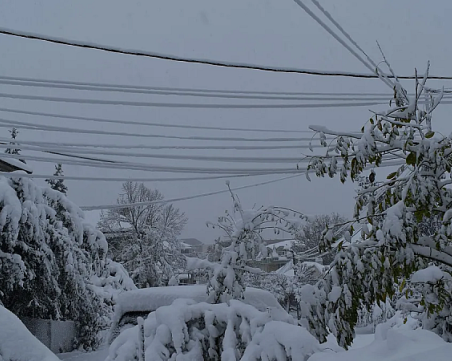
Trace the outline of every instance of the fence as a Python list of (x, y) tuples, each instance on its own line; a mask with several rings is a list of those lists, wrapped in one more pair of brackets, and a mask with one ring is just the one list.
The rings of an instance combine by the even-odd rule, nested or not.
[(74, 321), (58, 321), (42, 319), (25, 318), (21, 318), (21, 320), (34, 336), (38, 339), (53, 352), (56, 353), (69, 352), (73, 350), (74, 339), (76, 336), (76, 329)]

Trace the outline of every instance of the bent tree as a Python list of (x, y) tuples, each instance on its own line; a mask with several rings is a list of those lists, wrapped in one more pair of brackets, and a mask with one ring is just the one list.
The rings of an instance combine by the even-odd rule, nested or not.
[[(394, 75), (394, 97), (391, 101), (389, 110), (375, 113), (358, 134), (350, 134), (315, 126), (310, 127), (320, 134), (321, 143), (329, 149), (325, 155), (312, 157), (308, 170), (319, 176), (339, 177), (343, 183), (347, 179), (358, 180), (370, 167), (380, 180), (377, 184), (372, 175), (372, 183), (358, 192), (354, 212), (354, 219), (343, 224), (348, 228), (342, 241), (338, 240), (330, 229), (325, 230), (320, 246), (325, 250), (337, 245), (338, 251), (333, 267), (326, 277), (314, 286), (305, 286), (302, 300), (306, 316), (311, 326), (311, 332), (324, 342), (328, 332), (333, 332), (340, 345), (346, 348), (352, 343), (361, 302), (369, 308), (375, 303), (396, 295), (399, 299), (398, 306), (406, 311), (416, 312), (423, 327), (435, 331), (448, 341), (452, 340), (451, 286), (452, 252), (452, 191), (451, 187), (452, 137), (435, 133), (432, 124), (432, 115), (442, 98), (444, 92), (427, 88), (428, 68), (423, 79), (416, 79), (414, 93), (410, 96)], [(361, 229), (360, 241), (351, 243), (352, 228)], [(438, 221), (438, 227), (425, 227), (425, 222), (432, 218)], [(378, 169), (387, 166), (395, 168), (381, 180), (383, 171)], [(335, 137), (331, 144), (326, 143), (326, 135)]]

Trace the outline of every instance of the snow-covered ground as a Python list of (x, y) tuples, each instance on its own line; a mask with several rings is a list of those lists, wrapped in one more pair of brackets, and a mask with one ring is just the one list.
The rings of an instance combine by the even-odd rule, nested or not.
[[(427, 358), (436, 361), (448, 361), (452, 352), (452, 344), (445, 342), (432, 332), (419, 329), (415, 330), (403, 329), (394, 329), (390, 328), (381, 331), (376, 334), (358, 334), (350, 350), (338, 353), (330, 352), (324, 352), (315, 354), (307, 361), (425, 361)], [(105, 347), (100, 350), (95, 352), (87, 353), (76, 351), (57, 355), (61, 360), (68, 361), (104, 361), (108, 354), (108, 349)], [(334, 343), (334, 339), (332, 338), (328, 341)]]
[(98, 350), (94, 352), (85, 352), (75, 351), (68, 353), (64, 353), (56, 355), (62, 360), (65, 361), (104, 361), (108, 355), (108, 348), (107, 346), (103, 346)]

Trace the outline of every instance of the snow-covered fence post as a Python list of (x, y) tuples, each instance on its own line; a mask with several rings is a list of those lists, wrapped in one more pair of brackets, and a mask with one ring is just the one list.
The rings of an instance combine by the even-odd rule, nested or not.
[(145, 347), (144, 343), (145, 339), (144, 334), (144, 320), (142, 317), (138, 317), (137, 322), (138, 320), (139, 330), (138, 329), (139, 348), (138, 357), (139, 361), (145, 361)]

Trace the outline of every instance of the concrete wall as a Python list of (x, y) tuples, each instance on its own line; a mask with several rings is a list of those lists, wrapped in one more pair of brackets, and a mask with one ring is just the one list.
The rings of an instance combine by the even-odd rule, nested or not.
[(73, 350), (73, 342), (76, 335), (76, 329), (74, 321), (57, 321), (40, 319), (22, 318), (21, 320), (34, 336), (40, 340), (45, 345), (54, 353), (69, 352)]

